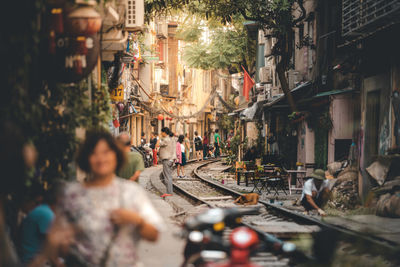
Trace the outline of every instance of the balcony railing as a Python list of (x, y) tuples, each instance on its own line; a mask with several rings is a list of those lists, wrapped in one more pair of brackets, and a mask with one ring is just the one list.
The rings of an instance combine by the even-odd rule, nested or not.
[(344, 37), (351, 38), (373, 33), (381, 28), (384, 28), (392, 24), (400, 22), (400, 0), (342, 0), (342, 34)]

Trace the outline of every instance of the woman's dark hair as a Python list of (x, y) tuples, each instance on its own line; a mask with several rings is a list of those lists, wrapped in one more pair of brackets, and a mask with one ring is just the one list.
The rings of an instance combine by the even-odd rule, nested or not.
[(196, 131), (193, 133), (196, 135), (198, 135), (198, 132)]
[(170, 130), (169, 136), (172, 137), (174, 136), (174, 133), (171, 131)]
[(77, 157), (76, 161), (80, 169), (81, 169), (87, 173), (90, 173), (91, 169), (90, 170), (89, 158), (99, 141), (103, 140), (107, 143), (111, 150), (115, 151), (117, 158), (117, 166), (116, 171), (118, 171), (123, 165), (125, 161), (125, 156), (124, 152), (113, 136), (109, 132), (104, 129), (96, 129), (87, 131), (85, 140), (78, 151)]
[(170, 131), (171, 132), (169, 128), (167, 127), (163, 127), (161, 130), (161, 132), (163, 132), (168, 135), (170, 135)]
[(184, 139), (184, 135), (179, 135), (178, 140), (179, 143), (183, 143)]

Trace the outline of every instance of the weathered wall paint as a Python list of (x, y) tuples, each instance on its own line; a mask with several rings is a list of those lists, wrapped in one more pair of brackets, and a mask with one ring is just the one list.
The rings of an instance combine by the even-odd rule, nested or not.
[(333, 124), (333, 127), (329, 134), (328, 151), (328, 163), (334, 162), (335, 148), (335, 139), (352, 139), (354, 128), (353, 122), (354, 118), (354, 105), (352, 97), (352, 93), (343, 95), (332, 96), (330, 107), (330, 112)]

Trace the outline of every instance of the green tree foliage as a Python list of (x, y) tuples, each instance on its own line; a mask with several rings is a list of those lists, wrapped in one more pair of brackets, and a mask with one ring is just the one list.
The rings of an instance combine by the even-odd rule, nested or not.
[(194, 20), (192, 20), (188, 17), (187, 16), (184, 23), (180, 25), (177, 31), (177, 38), (181, 39), (187, 42), (198, 42), (198, 41), (201, 37), (203, 30), (200, 24), (201, 24), (201, 20), (194, 18)]
[[(285, 72), (289, 67), (291, 57), (294, 38), (293, 33), (293, 28), (305, 18), (306, 12), (303, 6), (303, 0), (204, 0), (200, 1), (196, 0), (146, 0), (146, 11), (150, 14), (167, 11), (172, 9), (187, 8), (191, 12), (207, 18), (214, 18), (224, 24), (235, 23), (239, 15), (244, 19), (257, 22), (261, 28), (266, 28), (272, 31), (270, 35), (278, 39), (273, 49), (273, 56), (279, 56), (279, 60), (276, 67), (277, 73), (283, 90), (291, 107), (292, 111), (296, 111), (295, 103), (291, 94)], [(294, 11), (298, 11), (295, 17)]]
[[(184, 59), (190, 67), (204, 69), (230, 69), (237, 72), (241, 71), (241, 65), (248, 66), (254, 65), (255, 47), (255, 41), (248, 38), (247, 33), (244, 29), (242, 24), (238, 24), (226, 26), (214, 20), (210, 20), (205, 22), (195, 18), (194, 20), (186, 19), (185, 23), (180, 26), (177, 36), (188, 43), (183, 51)], [(207, 30), (209, 34), (209, 40), (203, 40), (201, 37)]]

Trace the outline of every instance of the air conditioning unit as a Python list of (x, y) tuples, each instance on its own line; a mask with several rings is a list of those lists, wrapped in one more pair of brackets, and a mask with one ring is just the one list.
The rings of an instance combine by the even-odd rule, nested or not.
[(288, 78), (289, 88), (290, 90), (294, 89), (296, 84), (297, 84), (299, 79), (298, 78), (299, 72), (294, 70), (289, 70), (288, 73)]
[(264, 84), (269, 83), (273, 82), (272, 81), (271, 68), (269, 67), (263, 67), (261, 68), (260, 69), (260, 82)]
[(168, 36), (168, 24), (166, 22), (160, 21), (156, 23), (156, 34), (158, 38), (161, 38), (166, 39)]
[(265, 101), (267, 99), (265, 94), (258, 94), (257, 97), (257, 102)]
[(264, 48), (264, 57), (270, 57), (272, 53), (272, 48), (273, 44), (272, 43), (272, 39), (270, 38), (266, 40)]
[(258, 32), (258, 42), (261, 46), (262, 45), (266, 43), (266, 40), (264, 30), (260, 29)]
[(280, 95), (280, 88), (276, 86), (277, 87), (272, 87), (271, 90), (271, 97), (273, 98)]
[(125, 27), (127, 31), (137, 31), (142, 29), (144, 22), (144, 0), (125, 0), (126, 7), (125, 26)]

